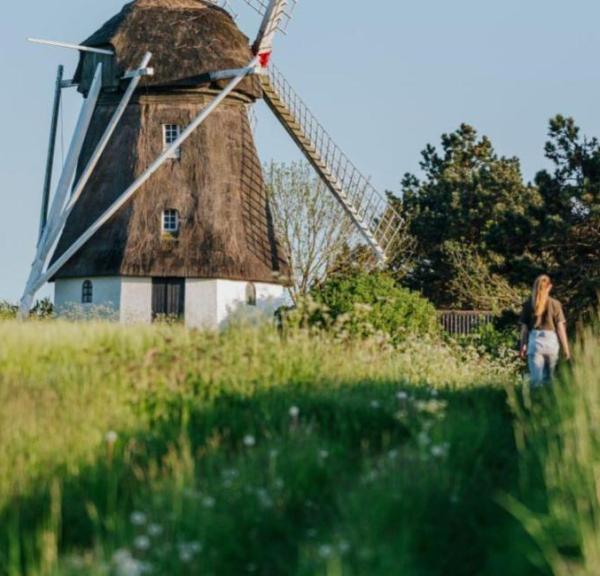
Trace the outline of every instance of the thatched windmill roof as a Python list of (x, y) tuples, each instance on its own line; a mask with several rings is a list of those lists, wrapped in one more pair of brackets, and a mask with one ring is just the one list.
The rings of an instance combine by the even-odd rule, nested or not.
[[(115, 52), (115, 58), (83, 52), (75, 78), (80, 84), (80, 91), (87, 93), (97, 61), (105, 63), (104, 86), (118, 88), (120, 84), (119, 80), (126, 70), (137, 68), (147, 50), (153, 53), (151, 65), (155, 70), (155, 76), (143, 79), (142, 87), (211, 87), (208, 73), (223, 70), (245, 67), (253, 57), (249, 40), (239, 29), (231, 16), (224, 10), (209, 2), (201, 0), (136, 0), (125, 5), (119, 14), (113, 17), (83, 43), (89, 47), (112, 48)], [(237, 91), (254, 99), (262, 97), (260, 82), (255, 78), (249, 78), (242, 83)], [(212, 87), (221, 89), (226, 82), (221, 81)]]

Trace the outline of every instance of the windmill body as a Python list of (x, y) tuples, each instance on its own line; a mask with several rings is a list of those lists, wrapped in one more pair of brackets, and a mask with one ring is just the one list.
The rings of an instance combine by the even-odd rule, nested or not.
[[(163, 315), (184, 317), (188, 326), (215, 327), (226, 322), (230, 314), (251, 305), (272, 310), (283, 303), (285, 287), (289, 281), (289, 267), (276, 238), (259, 161), (248, 120), (247, 107), (263, 94), (258, 77), (250, 76), (241, 83), (122, 209), (117, 212), (51, 279), (55, 284), (55, 303), (59, 311), (79, 307), (111, 309), (125, 322), (144, 322)], [(136, 0), (83, 43), (87, 46), (114, 49), (114, 56), (84, 51), (74, 79), (83, 95), (88, 98), (98, 64), (102, 63), (102, 88), (81, 153), (76, 181), (82, 174), (116, 110), (124, 88), (123, 75), (151, 50), (155, 75), (142, 79), (116, 130), (67, 221), (50, 264), (57, 261), (73, 243), (122, 193), (211, 101), (227, 81), (212, 79), (211, 72), (243, 68), (253, 58), (248, 41), (225, 10), (197, 0)]]
[(62, 88), (77, 86), (85, 100), (48, 213), (52, 162), (48, 163), (42, 206), (41, 233), (35, 258), (21, 302), (20, 317), (26, 318), (37, 291), (49, 280), (55, 283), (55, 302), (59, 311), (76, 307), (109, 309), (124, 322), (149, 322), (160, 316), (182, 316), (191, 327), (220, 327), (236, 312), (256, 307), (270, 313), (282, 304), (291, 268), (277, 240), (259, 160), (248, 118), (248, 109), (261, 97), (316, 171), (340, 206), (340, 215), (352, 220), (358, 236), (370, 247), (378, 265), (384, 264), (404, 223), (387, 196), (381, 195), (342, 151), (279, 71), (270, 63), (275, 35), (287, 27), (296, 0), (244, 0), (263, 16), (257, 39), (251, 45), (225, 7), (229, 0), (134, 0), (81, 45), (35, 39), (37, 43), (80, 49), (80, 63), (72, 81), (57, 81), (57, 102)]

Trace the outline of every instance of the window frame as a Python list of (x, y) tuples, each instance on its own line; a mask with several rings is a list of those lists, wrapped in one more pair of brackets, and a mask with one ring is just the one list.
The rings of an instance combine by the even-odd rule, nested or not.
[[(163, 151), (170, 147), (172, 143), (176, 141), (181, 134), (182, 130), (180, 125), (170, 123), (166, 123), (162, 125)], [(178, 147), (171, 153), (169, 157), (177, 160), (181, 159), (181, 147)]]
[(167, 234), (172, 236), (176, 236), (180, 233), (181, 225), (181, 219), (179, 210), (172, 208), (167, 208), (162, 211), (161, 218), (161, 230), (163, 234)]
[(252, 307), (256, 307), (258, 303), (257, 291), (255, 283), (251, 282), (247, 282), (245, 290), (246, 294), (246, 305)]
[(93, 304), (94, 292), (94, 288), (93, 283), (89, 278), (83, 281), (81, 288), (81, 304), (86, 305)]

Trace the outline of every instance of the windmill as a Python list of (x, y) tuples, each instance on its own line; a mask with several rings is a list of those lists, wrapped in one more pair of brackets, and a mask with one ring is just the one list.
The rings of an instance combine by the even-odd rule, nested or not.
[(56, 124), (53, 120), (37, 251), (21, 303), (21, 315), (27, 315), (36, 292), (48, 281), (55, 282), (55, 303), (112, 304), (123, 321), (148, 321), (162, 313), (184, 316), (189, 326), (220, 326), (239, 305), (279, 305), (290, 276), (289, 265), (277, 241), (260, 166), (246, 110), (262, 97), (347, 214), (380, 263), (384, 263), (402, 222), (393, 208), (349, 160), (270, 60), (276, 35), (288, 26), (295, 0), (244, 0), (262, 16), (259, 32), (252, 46), (236, 25), (227, 0), (134, 0), (81, 45), (37, 41), (80, 50), (80, 63), (72, 81), (64, 81), (59, 67), (54, 108), (56, 112), (63, 88), (76, 87), (85, 98), (63, 169), (50, 204), (50, 187)]

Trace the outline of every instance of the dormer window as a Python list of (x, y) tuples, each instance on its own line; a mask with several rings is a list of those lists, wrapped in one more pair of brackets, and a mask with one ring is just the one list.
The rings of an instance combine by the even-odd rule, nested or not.
[(179, 211), (175, 209), (168, 209), (163, 211), (162, 218), (162, 232), (171, 236), (175, 236), (179, 233), (180, 229), (180, 220)]
[[(174, 124), (163, 124), (163, 150), (165, 150), (169, 147), (178, 139), (181, 134), (181, 126)], [(181, 148), (176, 148), (170, 155), (171, 158), (176, 159), (180, 159), (181, 155)]]

